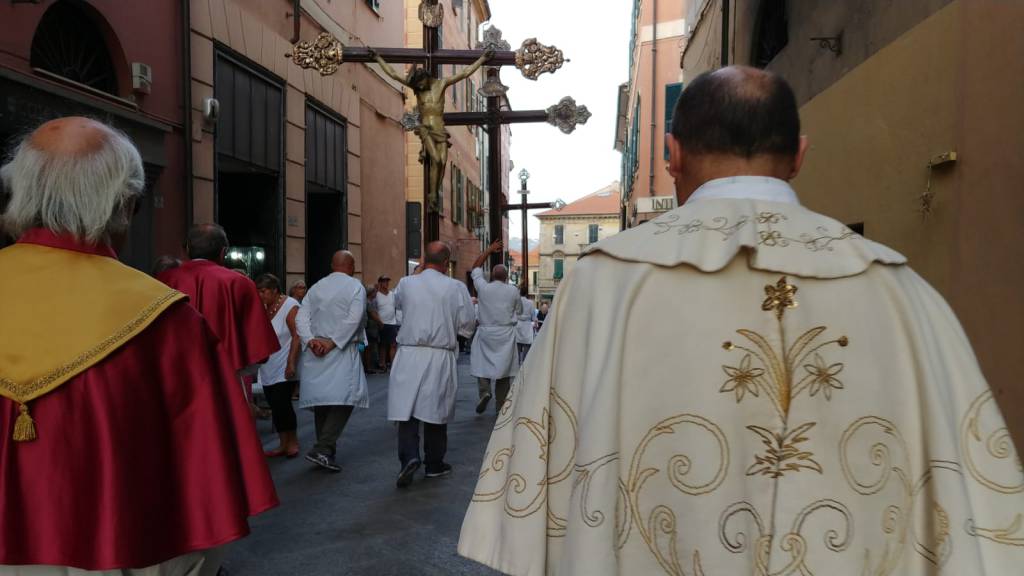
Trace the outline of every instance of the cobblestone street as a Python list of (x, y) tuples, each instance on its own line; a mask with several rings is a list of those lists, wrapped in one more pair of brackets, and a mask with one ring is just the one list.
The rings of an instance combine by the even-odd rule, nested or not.
[[(338, 461), (344, 469), (337, 475), (320, 469), (300, 457), (291, 460), (274, 459), (269, 462), (281, 502), (279, 507), (251, 520), (252, 535), (228, 548), (225, 567), (232, 576), (279, 575), (370, 575), (374, 576), (425, 575), (488, 575), (497, 573), (456, 555), (456, 548), (462, 519), (470, 499), (493, 422), (493, 404), (484, 416), (475, 415), (476, 383), (469, 375), (468, 354), (460, 357), (460, 383), (455, 420), (449, 426), (449, 448), (447, 460), (455, 468), (452, 477), (426, 481), (421, 468), (411, 488), (401, 491), (394, 486), (398, 469), (396, 428), (386, 420), (387, 375), (369, 376), (370, 409), (355, 411), (339, 443)], [(311, 412), (299, 411), (299, 433), (304, 454), (313, 443), (313, 421)], [(257, 422), (266, 447), (276, 447), (276, 437), (268, 420)]]

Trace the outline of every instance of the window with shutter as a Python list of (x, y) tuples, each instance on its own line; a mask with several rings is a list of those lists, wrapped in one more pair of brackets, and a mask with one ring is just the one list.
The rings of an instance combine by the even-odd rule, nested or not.
[[(664, 130), (666, 134), (670, 132), (675, 106), (681, 94), (683, 87), (683, 83), (674, 83), (665, 85), (665, 107)], [(669, 148), (666, 140), (664, 147), (664, 160), (669, 161)]]

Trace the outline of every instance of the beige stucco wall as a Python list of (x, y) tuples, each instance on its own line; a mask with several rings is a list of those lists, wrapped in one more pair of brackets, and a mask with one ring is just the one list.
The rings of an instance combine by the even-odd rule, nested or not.
[[(203, 99), (213, 95), (214, 42), (222, 44), (267, 70), (285, 83), (285, 165), (284, 172), (286, 237), (284, 243), (287, 284), (304, 278), (306, 242), (305, 217), (305, 106), (307, 95), (343, 117), (348, 121), (348, 243), (357, 260), (357, 273), (387, 271), (394, 275), (404, 271), (404, 255), (396, 261), (392, 244), (400, 241), (404, 253), (404, 235), (397, 239), (381, 232), (394, 227), (395, 213), (403, 220), (399, 230), (404, 231), (404, 196), (400, 184), (404, 167), (400, 155), (362, 152), (402, 149), (402, 133), (397, 129), (403, 106), (401, 93), (364, 65), (343, 64), (333, 76), (323, 77), (313, 70), (303, 70), (283, 56), (292, 50), (289, 41), (292, 33), (291, 2), (283, 0), (191, 0), (193, 184), (193, 218), (197, 223), (214, 220), (214, 149), (213, 126), (204, 123), (201, 113)], [(384, 1), (381, 15), (374, 14), (364, 3), (313, 2), (331, 21), (357, 37), (376, 40), (385, 45), (401, 46), (404, 14), (401, 6)], [(303, 10), (301, 40), (310, 40), (324, 29)], [(375, 211), (371, 232), (363, 217), (367, 208)], [(372, 130), (363, 130), (363, 124), (371, 125)]]
[[(599, 224), (598, 241), (617, 234), (620, 230), (619, 214), (608, 214), (606, 215), (554, 216), (541, 217), (539, 277), (538, 288), (538, 296), (551, 298), (558, 284), (554, 278), (554, 260), (561, 257), (564, 261), (563, 270), (563, 279), (568, 276), (582, 251), (589, 245), (589, 225)], [(563, 244), (556, 244), (554, 236), (555, 225), (564, 225)]]
[[(1024, 316), (1020, 288), (1024, 283), (1024, 255), (1019, 217), (1024, 211), (1021, 183), (1024, 179), (1024, 115), (1019, 108), (1024, 99), (1024, 40), (1019, 33), (1019, 23), (1024, 20), (1024, 4), (991, 0), (959, 0), (937, 11), (808, 102), (801, 110), (804, 127), (813, 144), (803, 172), (795, 184), (807, 205), (848, 222), (865, 222), (865, 234), (906, 254), (912, 266), (945, 295), (966, 329), (984, 372), (997, 394), (1019, 446), (1024, 439), (1024, 385), (1017, 376), (1024, 371), (1024, 336), (1017, 328)], [(924, 218), (918, 211), (921, 195), (928, 188), (928, 159), (950, 150), (959, 153), (957, 163), (937, 168), (932, 172), (933, 214)]]

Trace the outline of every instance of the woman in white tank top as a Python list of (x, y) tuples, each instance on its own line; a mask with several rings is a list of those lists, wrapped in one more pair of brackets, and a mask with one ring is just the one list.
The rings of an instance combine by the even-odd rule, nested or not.
[(297, 420), (292, 404), (292, 392), (297, 381), (296, 371), (300, 342), (297, 332), (295, 320), (300, 305), (298, 301), (281, 293), (281, 284), (273, 274), (263, 274), (257, 278), (255, 283), (280, 344), (280, 349), (271, 356), (266, 363), (260, 366), (258, 374), (259, 382), (271, 407), (273, 424), (279, 436), (280, 442), (279, 447), (265, 452), (266, 457), (285, 456), (291, 459), (300, 453), (297, 436)]

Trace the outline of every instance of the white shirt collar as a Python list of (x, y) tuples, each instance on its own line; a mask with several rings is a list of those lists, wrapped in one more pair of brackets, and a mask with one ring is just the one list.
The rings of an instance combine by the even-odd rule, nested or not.
[(779, 179), (761, 176), (737, 176), (712, 180), (702, 185), (691, 195), (686, 204), (696, 201), (710, 198), (747, 199), (795, 204), (800, 205), (799, 200), (795, 192), (787, 182)]

